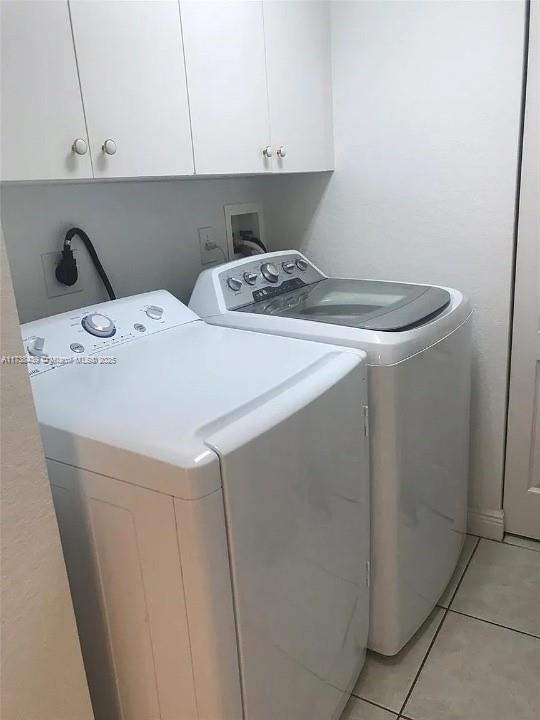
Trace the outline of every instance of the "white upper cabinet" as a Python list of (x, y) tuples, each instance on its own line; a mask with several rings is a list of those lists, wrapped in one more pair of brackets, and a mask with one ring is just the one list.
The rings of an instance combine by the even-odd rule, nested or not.
[[(93, 176), (72, 38), (67, 0), (32, 1), (4, 0), (0, 3), (1, 37), (1, 176), (3, 180), (27, 180), (89, 178)], [(77, 139), (77, 154), (72, 148)]]
[(183, 28), (196, 172), (201, 174), (256, 173), (268, 171), (296, 172), (334, 169), (333, 144), (329, 4), (325, 2), (304, 2), (274, 1), (252, 2), (229, 0), (213, 2), (187, 0), (180, 2)]
[(316, 171), (333, 169), (333, 143), (329, 8), (328, 2), (276, 0), (59, 0), (0, 0), (1, 20), (2, 125), (1, 130), (2, 180), (19, 180), (182, 176), (194, 174), (239, 174)]
[(264, 154), (265, 148), (270, 144), (263, 13), (262, 3), (231, 0), (212, 2), (187, 0), (180, 2), (191, 115), (196, 173), (202, 174), (259, 173), (271, 169), (271, 162)]
[(70, 4), (74, 37), (94, 168), (94, 177), (168, 176), (192, 174), (194, 170), (178, 0), (71, 0)]
[(263, 2), (267, 68), (267, 75), (271, 136), (271, 143), (275, 151), (275, 170), (289, 172), (331, 170), (334, 166), (329, 6), (329, 2), (283, 2), (272, 0)]

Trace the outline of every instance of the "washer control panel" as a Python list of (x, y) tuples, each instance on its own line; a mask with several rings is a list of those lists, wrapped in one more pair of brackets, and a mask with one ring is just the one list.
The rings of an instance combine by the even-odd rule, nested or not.
[(219, 272), (218, 281), (224, 302), (228, 310), (233, 310), (252, 303), (268, 299), (303, 286), (317, 282), (326, 277), (302, 255), (292, 252), (286, 253), (271, 253), (229, 263), (226, 267)]
[(115, 364), (115, 351), (118, 346), (142, 339), (149, 335), (191, 322), (199, 320), (197, 315), (166, 291), (158, 291), (99, 304), (28, 323), (21, 327), (29, 372), (32, 377), (52, 369), (75, 364)]

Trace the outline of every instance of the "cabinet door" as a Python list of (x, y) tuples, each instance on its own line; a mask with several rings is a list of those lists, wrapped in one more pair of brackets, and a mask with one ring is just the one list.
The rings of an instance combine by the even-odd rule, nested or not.
[[(179, 9), (177, 0), (70, 0), (73, 30), (95, 173), (95, 177), (122, 177), (184, 175), (193, 173), (193, 160)], [(102, 149), (106, 140), (109, 150), (113, 154), (108, 154)]]
[(71, 150), (75, 140), (80, 137), (79, 149), (83, 151), (88, 142), (72, 38), (67, 0), (53, 0), (49, 2), (6, 0), (0, 4), (1, 20), (1, 94), (2, 98), (1, 131), (2, 180), (31, 180), (85, 178), (92, 177), (90, 153), (79, 155)]
[(256, 173), (271, 169), (271, 161), (264, 158), (263, 150), (269, 143), (269, 131), (262, 3), (237, 1), (217, 2), (195, 1), (180, 2), (191, 113), (196, 172), (201, 174)]
[(271, 141), (275, 150), (284, 146), (285, 158), (276, 153), (276, 170), (292, 172), (330, 170), (334, 168), (333, 143), (329, 6), (328, 2), (284, 2), (265, 0), (263, 4), (266, 48)]

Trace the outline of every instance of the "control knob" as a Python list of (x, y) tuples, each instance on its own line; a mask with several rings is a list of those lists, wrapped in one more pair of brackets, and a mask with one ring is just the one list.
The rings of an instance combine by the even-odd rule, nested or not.
[(27, 347), (27, 350), (30, 355), (36, 357), (48, 357), (48, 354), (43, 350), (45, 342), (45, 338), (41, 337), (37, 337), (31, 341)]
[(156, 320), (160, 320), (163, 315), (163, 308), (153, 305), (146, 308), (145, 313), (150, 319)]
[(238, 278), (231, 277), (227, 279), (227, 284), (230, 289), (234, 291), (237, 291), (241, 289), (242, 283)]
[(293, 262), (287, 261), (289, 262), (283, 262), (282, 265), (283, 269), (286, 273), (291, 274), (294, 270), (295, 266), (294, 262)]
[(279, 271), (273, 263), (264, 263), (261, 267), (262, 274), (267, 281), (274, 283), (278, 282), (279, 275)]
[(304, 271), (308, 268), (308, 263), (304, 260), (300, 258), (296, 260), (296, 265), (299, 270), (303, 272)]
[(83, 317), (81, 323), (84, 329), (89, 333), (95, 336), (105, 338), (113, 336), (116, 332), (116, 328), (112, 320), (108, 316), (98, 313), (92, 313)]
[(257, 274), (255, 273), (249, 272), (245, 272), (243, 275), (245, 282), (249, 284), (249, 285), (253, 285), (256, 283), (257, 279)]

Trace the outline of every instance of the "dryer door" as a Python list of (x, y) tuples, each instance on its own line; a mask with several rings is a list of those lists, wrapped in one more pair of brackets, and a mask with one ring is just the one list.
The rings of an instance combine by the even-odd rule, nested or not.
[(213, 434), (207, 441), (221, 457), (246, 720), (272, 720), (290, 718), (297, 720), (324, 720), (339, 715), (363, 662), (367, 638), (369, 591), (366, 574), (369, 557), (369, 478), (368, 447), (364, 424), (366, 397), (365, 361), (344, 373), (342, 363), (347, 354), (333, 352), (316, 373), (301, 373), (296, 384), (283, 388), (279, 395)]

